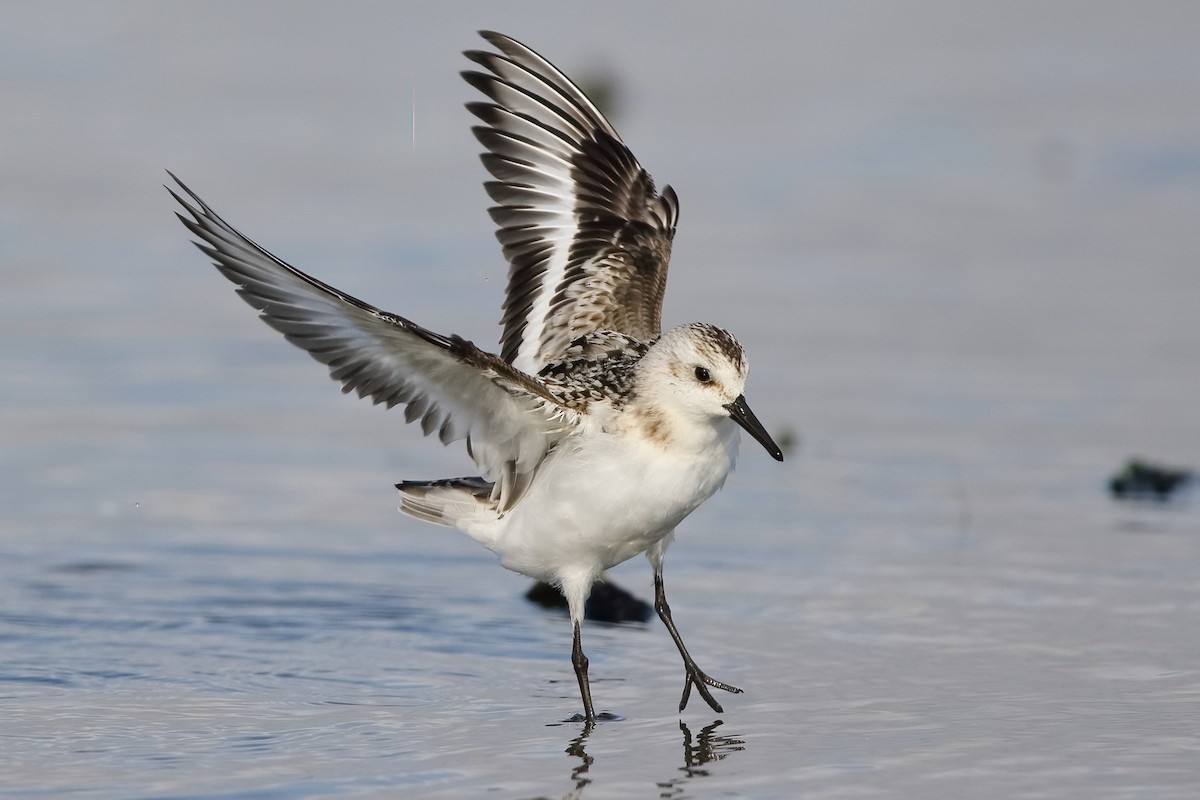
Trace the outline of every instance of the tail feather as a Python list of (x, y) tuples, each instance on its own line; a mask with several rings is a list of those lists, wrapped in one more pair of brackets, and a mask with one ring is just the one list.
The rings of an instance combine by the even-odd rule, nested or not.
[(496, 503), (491, 497), (494, 484), (480, 477), (465, 477), (425, 481), (403, 481), (395, 485), (402, 497), (400, 511), (416, 518), (439, 525), (456, 526), (473, 518), (494, 518), (498, 515)]

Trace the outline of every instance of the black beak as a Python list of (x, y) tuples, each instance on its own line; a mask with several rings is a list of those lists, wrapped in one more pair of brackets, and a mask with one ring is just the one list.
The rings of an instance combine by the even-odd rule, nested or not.
[(783, 453), (773, 440), (748, 406), (743, 395), (739, 395), (734, 401), (724, 406), (729, 412), (729, 416), (743, 428), (758, 442), (762, 445), (775, 460), (783, 462)]

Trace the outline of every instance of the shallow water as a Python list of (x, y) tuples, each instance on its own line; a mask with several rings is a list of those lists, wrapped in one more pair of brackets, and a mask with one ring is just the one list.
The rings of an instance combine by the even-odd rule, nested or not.
[[(1190, 6), (1086, 7), (1005, 5), (1004, 10), (759, 8), (732, 18), (723, 6), (636, 7), (594, 12), (459, 4), (418, 22), (386, 7), (207, 5), (192, 9), (113, 3), (36, 9), (0, 33), (0, 98), (9, 113), (0, 142), (0, 796), (119, 798), (497, 797), (1194, 797), (1200, 786), (1200, 511), (1194, 494), (1164, 505), (1114, 503), (1104, 484), (1131, 454), (1198, 466), (1200, 152), (1199, 16)], [(338, 395), (319, 367), (264, 327), (190, 246), (160, 185), (169, 166), (254, 239), (337, 286), (436, 328), (491, 342), (502, 280), (457, 70), (478, 26), (524, 37), (567, 70), (617, 75), (619, 126), (650, 171), (679, 190), (684, 208), (665, 317), (710, 320), (735, 329), (752, 356), (750, 399), (761, 420), (799, 443), (780, 466), (749, 442), (730, 484), (681, 527), (665, 574), (677, 622), (703, 668), (746, 690), (714, 715), (697, 699), (676, 715), (682, 669), (661, 625), (586, 626), (596, 706), (619, 717), (582, 730), (565, 618), (525, 602), (526, 583), (465, 537), (412, 523), (395, 513), (394, 480), (460, 474), (467, 460), (403, 427), (397, 416)], [(620, 584), (648, 597), (649, 567), (640, 558), (614, 571)]]

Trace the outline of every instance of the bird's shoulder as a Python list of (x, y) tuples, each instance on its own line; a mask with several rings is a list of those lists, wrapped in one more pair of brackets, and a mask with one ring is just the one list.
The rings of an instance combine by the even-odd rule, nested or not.
[(538, 378), (559, 403), (578, 412), (586, 413), (594, 402), (605, 402), (618, 409), (631, 398), (637, 364), (649, 349), (651, 343), (619, 332), (606, 330), (587, 334), (572, 341), (559, 359), (545, 366), (538, 374)]

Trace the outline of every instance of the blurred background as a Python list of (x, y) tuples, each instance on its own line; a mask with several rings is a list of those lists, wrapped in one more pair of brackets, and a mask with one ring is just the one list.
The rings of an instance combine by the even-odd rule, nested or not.
[[(93, 791), (89, 796), (337, 796), (392, 792), (463, 797), (499, 787), (508, 796), (583, 790), (642, 793), (656, 786), (763, 796), (844, 796), (850, 786), (1011, 797), (1054, 781), (1094, 797), (1139, 786), (1182, 798), (1196, 787), (1200, 514), (1192, 494), (1162, 502), (1113, 500), (1106, 484), (1132, 456), (1187, 469), (1200, 461), (1200, 7), (1187, 3), (921, 3), (894, 4), (548, 3), (6, 3), (0, 42), (0, 707), (5, 796)], [(520, 599), (526, 584), (463, 536), (423, 527), (395, 513), (394, 481), (464, 474), (468, 459), (402, 426), (402, 417), (340, 395), (323, 368), (262, 324), (191, 244), (162, 185), (170, 168), (230, 222), (281, 258), (375, 305), (486, 346), (495, 343), (505, 268), (492, 232), (461, 71), (482, 27), (523, 40), (586, 86), (604, 87), (616, 126), (648, 171), (682, 198), (664, 323), (706, 320), (734, 330), (751, 355), (750, 404), (776, 437), (793, 443), (782, 467), (748, 443), (730, 485), (682, 527), (667, 570), (677, 621), (702, 665), (750, 693), (728, 701), (724, 736), (679, 759), (674, 650), (657, 625), (595, 628), (589, 647), (599, 705), (629, 717), (569, 749), (576, 730), (545, 727), (575, 710), (565, 624)], [(641, 559), (616, 571), (620, 583), (648, 596), (649, 573)], [(462, 752), (516, 757), (521, 769), (499, 772)], [(701, 752), (719, 756), (703, 775), (688, 771)]]

